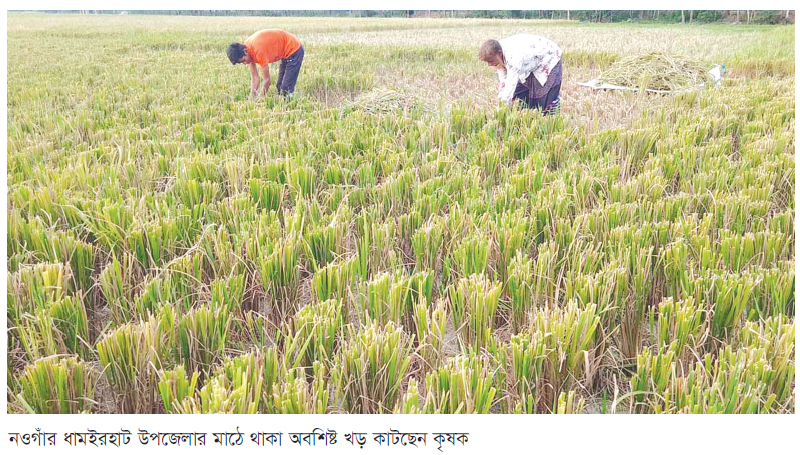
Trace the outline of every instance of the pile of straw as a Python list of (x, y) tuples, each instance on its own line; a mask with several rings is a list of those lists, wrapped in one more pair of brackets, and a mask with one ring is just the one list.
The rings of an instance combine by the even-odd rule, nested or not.
[(710, 76), (707, 70), (697, 61), (656, 52), (643, 55), (625, 58), (615, 63), (601, 75), (599, 82), (628, 87), (637, 87), (646, 89), (674, 91), (701, 84), (710, 81)]
[(356, 109), (359, 109), (371, 114), (392, 113), (399, 111), (408, 111), (414, 109), (420, 109), (424, 111), (430, 111), (434, 108), (429, 103), (422, 99), (413, 95), (391, 88), (381, 87), (360, 95), (353, 101), (351, 106)]

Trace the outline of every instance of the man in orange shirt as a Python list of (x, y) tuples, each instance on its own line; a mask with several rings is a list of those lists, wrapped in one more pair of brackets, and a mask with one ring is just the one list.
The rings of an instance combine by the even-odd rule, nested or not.
[(252, 78), (251, 85), (251, 96), (256, 97), (259, 93), (260, 79), (256, 65), (261, 66), (264, 77), (264, 82), (259, 95), (265, 96), (270, 85), (269, 64), (281, 60), (276, 86), (277, 93), (287, 96), (293, 94), (304, 56), (304, 49), (297, 37), (290, 33), (283, 30), (273, 29), (265, 29), (257, 32), (245, 40), (244, 44), (234, 42), (228, 46), (227, 54), (232, 64), (243, 63), (249, 64)]

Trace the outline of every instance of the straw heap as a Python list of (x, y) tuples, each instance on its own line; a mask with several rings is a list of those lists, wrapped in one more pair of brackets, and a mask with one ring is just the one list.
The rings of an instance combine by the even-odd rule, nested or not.
[(628, 87), (641, 87), (654, 90), (677, 90), (707, 82), (710, 78), (706, 69), (697, 61), (657, 52), (653, 52), (644, 55), (629, 57), (615, 63), (601, 75), (599, 82)]
[(353, 101), (352, 107), (359, 109), (371, 114), (389, 113), (417, 108), (427, 112), (432, 110), (431, 106), (423, 100), (417, 97), (392, 88), (380, 87), (368, 92), (363, 93)]

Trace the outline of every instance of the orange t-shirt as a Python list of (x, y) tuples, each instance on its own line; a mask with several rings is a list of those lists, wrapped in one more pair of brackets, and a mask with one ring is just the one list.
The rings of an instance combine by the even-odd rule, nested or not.
[(273, 29), (265, 29), (257, 32), (245, 40), (244, 45), (248, 50), (254, 62), (262, 66), (287, 58), (300, 49), (301, 44), (297, 37), (290, 33), (283, 30)]

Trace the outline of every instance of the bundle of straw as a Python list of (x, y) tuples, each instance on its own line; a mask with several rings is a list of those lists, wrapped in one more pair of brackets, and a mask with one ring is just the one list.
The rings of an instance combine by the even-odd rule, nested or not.
[(599, 83), (605, 83), (627, 87), (637, 87), (654, 90), (666, 90), (673, 91), (704, 83), (710, 80), (710, 76), (705, 68), (697, 61), (676, 56), (672, 56), (658, 52), (652, 52), (644, 55), (628, 57), (615, 63), (601, 75)]
[(431, 105), (420, 98), (392, 88), (381, 87), (362, 94), (355, 99), (352, 104), (353, 108), (359, 109), (371, 114), (391, 113), (393, 112), (410, 110), (416, 108), (426, 111), (432, 110)]

